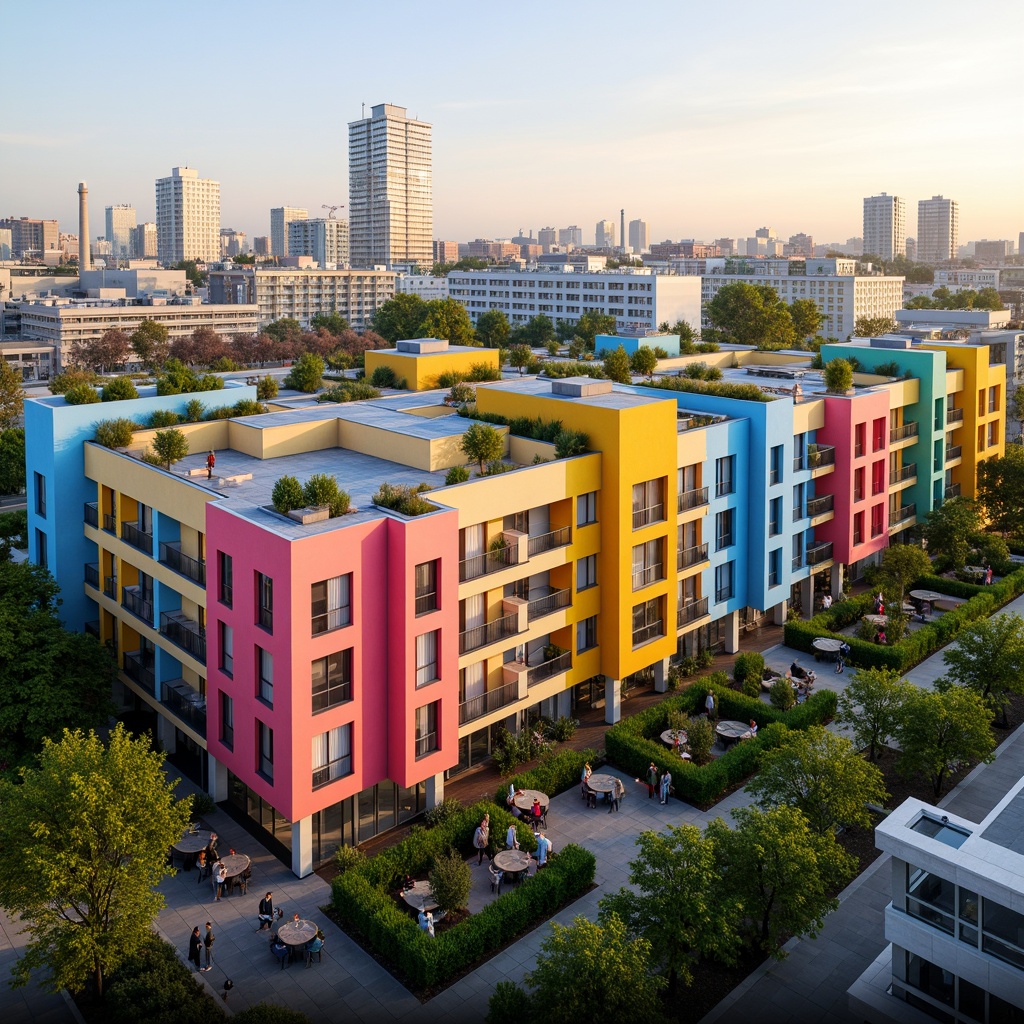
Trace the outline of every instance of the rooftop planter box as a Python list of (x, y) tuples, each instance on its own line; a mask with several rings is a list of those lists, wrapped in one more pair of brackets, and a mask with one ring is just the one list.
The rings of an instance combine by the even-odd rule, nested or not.
[(303, 525), (324, 521), (330, 518), (330, 510), (329, 506), (325, 506), (309, 507), (290, 510), (287, 514), (289, 518)]

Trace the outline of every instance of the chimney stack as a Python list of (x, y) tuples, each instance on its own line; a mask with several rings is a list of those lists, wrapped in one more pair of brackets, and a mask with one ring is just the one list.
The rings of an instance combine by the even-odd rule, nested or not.
[(87, 198), (88, 190), (85, 181), (79, 183), (78, 191), (79, 199), (79, 267), (80, 273), (84, 270), (91, 270), (91, 265), (88, 214)]
[(620, 211), (620, 241), (623, 253), (628, 252), (626, 234), (626, 226), (625, 222), (624, 207)]

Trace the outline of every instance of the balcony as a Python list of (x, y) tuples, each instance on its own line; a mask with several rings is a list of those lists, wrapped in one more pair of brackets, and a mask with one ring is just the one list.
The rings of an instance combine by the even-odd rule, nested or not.
[(806, 554), (806, 564), (812, 567), (832, 560), (833, 556), (833, 542), (818, 542), (807, 547)]
[(528, 669), (527, 676), (528, 687), (532, 687), (570, 669), (572, 664), (572, 656), (570, 651), (563, 651), (554, 657)]
[(570, 606), (572, 602), (572, 594), (570, 588), (555, 591), (542, 597), (529, 601), (528, 606), (528, 623)]
[(84, 582), (88, 585), (98, 589), (100, 588), (99, 575), (99, 567), (98, 563), (86, 563), (84, 567)]
[(206, 561), (196, 559), (182, 553), (178, 544), (162, 543), (158, 546), (160, 555), (159, 561), (176, 572), (204, 586), (206, 582)]
[(945, 487), (944, 494), (944, 501), (954, 497), (959, 497), (961, 494), (961, 485), (957, 483)]
[(809, 445), (806, 459), (807, 463), (807, 468), (813, 473), (819, 470), (829, 469), (834, 468), (835, 462), (835, 446), (828, 446), (820, 445), (814, 448)]
[(807, 500), (807, 516), (812, 519), (834, 511), (834, 495), (828, 494)]
[(917, 469), (916, 464), (908, 464), (898, 469), (890, 470), (889, 479), (890, 486), (901, 484), (917, 477)]
[(677, 571), (681, 571), (692, 566), (707, 560), (708, 556), (708, 543), (694, 546), (679, 551), (677, 557)]
[(519, 564), (519, 548), (515, 545), (508, 545), (462, 560), (459, 565), (460, 582), (464, 582)]
[(533, 557), (547, 551), (560, 547), (565, 547), (571, 543), (571, 527), (565, 527), (541, 535), (529, 537), (528, 542), (528, 557)]
[(804, 459), (802, 455), (800, 455), (793, 458), (793, 472), (799, 472), (804, 470)]
[(100, 622), (97, 620), (91, 620), (84, 623), (84, 632), (95, 637), (98, 641), (100, 638)]
[(155, 681), (153, 667), (153, 657), (151, 651), (145, 654), (141, 651), (125, 652), (123, 662), (124, 674), (137, 683), (150, 694), (155, 696)]
[(664, 503), (657, 503), (657, 504), (641, 508), (634, 508), (632, 515), (632, 528), (634, 531), (665, 519), (664, 507)]
[(113, 514), (109, 514), (105, 513), (103, 516), (103, 530), (116, 536), (116, 516)]
[(798, 570), (803, 567), (803, 554), (799, 554), (792, 557), (791, 564), (791, 569), (794, 571)]
[(916, 504), (908, 504), (890, 512), (890, 519), (889, 526), (891, 531), (896, 524), (901, 524), (910, 520), (917, 520)]
[(104, 577), (103, 591), (104, 595), (116, 601), (117, 599), (117, 579), (116, 575)]
[(890, 445), (909, 440), (916, 439), (919, 433), (919, 424), (915, 421), (895, 428), (891, 428), (889, 432), (889, 441)]
[(948, 465), (951, 463), (960, 462), (962, 455), (962, 446), (957, 445), (955, 446), (947, 446), (945, 450), (945, 464)]
[(204, 738), (206, 734), (207, 706), (206, 698), (195, 690), (182, 678), (161, 683), (161, 704), (168, 709), (179, 719)]
[(677, 612), (677, 630), (707, 615), (708, 613), (709, 599), (706, 597), (680, 607)]
[(87, 502), (84, 506), (84, 521), (86, 525), (98, 528), (99, 522), (98, 502)]
[(964, 410), (961, 408), (949, 408), (946, 414), (946, 423), (947, 429), (956, 427), (962, 424), (964, 419)]
[(679, 494), (678, 499), (678, 512), (682, 513), (708, 504), (708, 487), (703, 487), (685, 491)]
[(160, 633), (201, 662), (205, 664), (206, 660), (206, 638), (205, 629), (193, 620), (186, 618), (181, 612), (162, 612), (160, 618)]
[(665, 579), (664, 567), (663, 563), (655, 563), (640, 570), (632, 574), (632, 589), (635, 591), (642, 589), (654, 583)]
[(139, 528), (138, 523), (123, 522), (121, 529), (121, 539), (132, 546), (151, 556), (153, 552), (153, 538), (152, 533), (148, 533)]
[(459, 708), (459, 724), (463, 725), (476, 720), (515, 703), (519, 700), (519, 688), (518, 681), (513, 681), (502, 686), (460, 703)]
[(632, 631), (632, 646), (636, 648), (653, 640), (665, 636), (664, 621), (659, 619), (659, 620)]
[(125, 586), (122, 590), (122, 607), (141, 619), (148, 625), (153, 626), (153, 607), (152, 600), (146, 598), (140, 588), (136, 586), (132, 587)]
[(491, 622), (471, 628), (459, 634), (459, 651), (461, 655), (518, 634), (518, 614), (508, 614)]

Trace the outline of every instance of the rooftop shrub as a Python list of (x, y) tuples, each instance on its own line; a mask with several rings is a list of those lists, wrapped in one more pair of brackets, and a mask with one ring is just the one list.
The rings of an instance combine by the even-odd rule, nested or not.
[(436, 506), (419, 496), (423, 490), (430, 490), (429, 485), (423, 483), (417, 488), (404, 485), (393, 485), (384, 481), (372, 498), (373, 503), (379, 506), (387, 508), (407, 516), (416, 516), (437, 510)]

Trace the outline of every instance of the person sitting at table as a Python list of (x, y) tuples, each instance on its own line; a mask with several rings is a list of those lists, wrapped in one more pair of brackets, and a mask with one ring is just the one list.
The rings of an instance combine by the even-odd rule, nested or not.
[(592, 769), (588, 761), (584, 766), (581, 772), (581, 797), (586, 800), (588, 795), (588, 781), (592, 773)]
[(534, 798), (530, 813), (534, 831), (536, 831), (538, 827), (543, 814), (542, 808), (538, 798)]
[(271, 948), (272, 952), (278, 960), (283, 962), (287, 956), (289, 951), (287, 945), (281, 940), (279, 936), (275, 934), (271, 940)]
[(519, 849), (516, 827), (514, 821), (508, 828), (506, 836), (506, 849)]
[(538, 833), (536, 858), (538, 870), (546, 865), (548, 856), (553, 852), (552, 842), (542, 833)]
[(196, 865), (198, 872), (198, 882), (203, 881), (206, 876), (207, 871), (206, 854), (205, 849), (198, 853), (196, 861)]
[(758, 730), (758, 726), (755, 720), (751, 719), (750, 722), (749, 734), (750, 738), (755, 738)]

